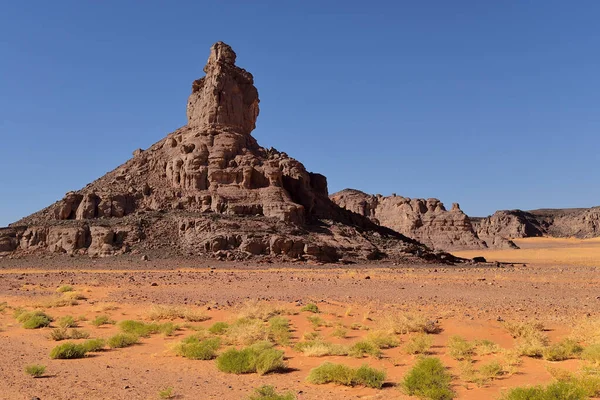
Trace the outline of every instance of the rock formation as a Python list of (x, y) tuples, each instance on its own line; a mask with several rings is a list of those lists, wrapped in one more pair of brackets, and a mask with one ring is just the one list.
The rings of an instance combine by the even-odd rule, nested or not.
[(330, 196), (333, 202), (346, 209), (367, 217), (376, 223), (385, 226), (423, 243), (432, 248), (439, 250), (446, 250), (479, 249), (488, 247), (503, 248), (517, 247), (511, 242), (499, 237), (490, 242), (482, 239), (474, 229), (468, 216), (462, 212), (458, 204), (454, 203), (450, 211), (446, 210), (442, 202), (437, 199), (412, 199), (394, 195), (390, 196), (370, 195), (360, 191), (351, 189), (346, 189)]
[(236, 55), (228, 45), (218, 41), (212, 48), (205, 69), (206, 76), (193, 82), (187, 106), (187, 125), (169, 134), (146, 150), (135, 150), (132, 159), (80, 190), (68, 193), (62, 200), (0, 231), (0, 252), (27, 252), (35, 250), (101, 256), (152, 249), (160, 249), (187, 254), (207, 253), (229, 258), (268, 254), (294, 258), (309, 258), (331, 261), (346, 257), (377, 259), (385, 254), (403, 256), (417, 254), (436, 258), (419, 243), (393, 231), (379, 226), (362, 216), (340, 208), (329, 200), (326, 177), (308, 172), (300, 162), (277, 150), (261, 148), (251, 135), (259, 112), (259, 100), (252, 74), (235, 65)]
[(600, 206), (586, 209), (544, 209), (528, 211), (514, 210), (506, 210), (498, 211), (491, 216), (484, 218), (470, 218), (479, 237), (485, 240), (490, 240), (498, 238), (520, 238), (545, 236), (554, 237), (565, 237), (590, 238), (600, 236)]

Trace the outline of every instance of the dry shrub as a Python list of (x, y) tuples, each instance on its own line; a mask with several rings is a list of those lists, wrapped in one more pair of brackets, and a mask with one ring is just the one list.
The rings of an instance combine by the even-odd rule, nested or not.
[(183, 319), (189, 322), (203, 322), (211, 318), (207, 316), (200, 310), (181, 306), (153, 305), (146, 314), (148, 319), (156, 321), (157, 320), (166, 320)]
[(284, 314), (289, 315), (289, 311), (277, 304), (271, 302), (254, 300), (250, 300), (245, 302), (238, 307), (237, 314), (237, 318), (259, 319), (265, 321), (275, 316)]
[(441, 328), (436, 320), (429, 318), (425, 315), (416, 313), (405, 313), (399, 314), (385, 315), (380, 321), (380, 328), (398, 334), (406, 334), (415, 332), (418, 333), (435, 334), (441, 332)]
[(229, 340), (235, 344), (248, 345), (261, 341), (267, 341), (269, 338), (269, 330), (262, 320), (245, 318), (241, 318), (231, 323), (228, 329), (226, 335)]
[(575, 326), (572, 331), (571, 338), (577, 342), (594, 343), (600, 342), (600, 319), (596, 318), (587, 318), (577, 322)]

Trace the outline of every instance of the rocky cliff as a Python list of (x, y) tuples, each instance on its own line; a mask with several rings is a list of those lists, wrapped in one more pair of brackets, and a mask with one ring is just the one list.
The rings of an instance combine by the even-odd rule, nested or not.
[(187, 106), (187, 125), (169, 134), (146, 150), (136, 150), (129, 161), (78, 191), (70, 192), (60, 201), (0, 231), (0, 252), (17, 252), (44, 251), (103, 256), (150, 249), (185, 254), (207, 253), (229, 258), (268, 254), (292, 258), (309, 258), (331, 261), (346, 257), (374, 259), (386, 255), (404, 257), (413, 254), (436, 259), (423, 245), (396, 232), (379, 226), (363, 216), (339, 207), (328, 198), (326, 177), (308, 172), (300, 162), (279, 151), (261, 147), (251, 135), (259, 112), (259, 99), (252, 74), (235, 65), (236, 55), (229, 45), (219, 42), (212, 46), (203, 77), (193, 82)]
[(477, 233), (482, 239), (489, 238), (519, 238), (544, 236), (557, 237), (591, 238), (600, 236), (600, 207), (579, 209), (543, 209), (527, 211), (515, 210), (506, 210), (498, 211), (487, 218), (471, 218), (473, 226)]
[(405, 235), (413, 238), (435, 249), (445, 250), (478, 249), (490, 247), (501, 248), (517, 247), (513, 243), (500, 237), (486, 237), (487, 241), (480, 237), (474, 229), (468, 216), (462, 211), (457, 203), (453, 204), (451, 210), (447, 210), (439, 199), (412, 199), (394, 195), (390, 196), (370, 195), (360, 191), (351, 189), (346, 189), (330, 196), (333, 201), (341, 207), (369, 218), (376, 223), (390, 228)]

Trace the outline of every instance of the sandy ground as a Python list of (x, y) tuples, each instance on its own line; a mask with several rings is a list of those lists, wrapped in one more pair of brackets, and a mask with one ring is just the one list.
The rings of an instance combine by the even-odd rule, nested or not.
[[(590, 318), (600, 318), (600, 240), (574, 240), (526, 239), (517, 241), (522, 250), (459, 252), (460, 256), (482, 255), (488, 259), (516, 263), (504, 268), (469, 266), (406, 266), (383, 263), (362, 265), (253, 264), (249, 263), (232, 264), (203, 261), (141, 261), (130, 259), (108, 259), (96, 260), (62, 257), (38, 259), (0, 260), (0, 301), (9, 304), (0, 317), (0, 399), (157, 399), (159, 390), (171, 386), (179, 399), (246, 399), (259, 385), (273, 385), (282, 391), (291, 390), (301, 399), (410, 399), (399, 390), (398, 384), (417, 359), (404, 353), (403, 346), (385, 350), (382, 359), (342, 357), (307, 357), (290, 347), (283, 347), (290, 369), (284, 373), (264, 375), (230, 375), (218, 371), (214, 361), (194, 361), (175, 356), (170, 345), (195, 332), (187, 328), (176, 332), (175, 336), (152, 335), (133, 347), (104, 351), (79, 360), (50, 360), (49, 351), (59, 343), (47, 338), (52, 328), (25, 330), (13, 317), (13, 308), (43, 309), (56, 319), (66, 315), (85, 316), (79, 327), (94, 337), (105, 338), (119, 331), (117, 326), (94, 327), (90, 322), (98, 315), (106, 314), (116, 321), (128, 319), (145, 320), (152, 304), (182, 305), (204, 312), (210, 319), (193, 325), (206, 327), (218, 321), (233, 321), (244, 303), (257, 299), (289, 309), (294, 343), (313, 330), (307, 319), (308, 313), (299, 311), (304, 303), (315, 302), (322, 311), (319, 315), (333, 326), (317, 328), (319, 333), (328, 342), (351, 344), (367, 334), (366, 330), (348, 330), (348, 338), (341, 339), (330, 336), (336, 325), (361, 324), (375, 330), (387, 316), (416, 313), (438, 321), (444, 331), (434, 336), (433, 355), (440, 357), (455, 377), (453, 387), (459, 399), (496, 399), (506, 388), (553, 381), (545, 367), (552, 365), (571, 370), (578, 369), (582, 361), (572, 360), (553, 363), (539, 359), (524, 358), (516, 373), (480, 388), (461, 379), (457, 361), (448, 357), (446, 345), (450, 336), (459, 334), (469, 340), (490, 339), (508, 350), (515, 345), (501, 321), (537, 320), (544, 323), (553, 342), (565, 337), (577, 322)], [(331, 385), (313, 385), (305, 382), (309, 371), (325, 361), (338, 362), (354, 366), (365, 364), (387, 371), (386, 384), (382, 390)], [(87, 298), (71, 306), (46, 308), (57, 298), (56, 288), (65, 284), (71, 285)], [(33, 363), (44, 364), (48, 370), (43, 378), (33, 379), (23, 372), (25, 366)], [(476, 365), (500, 356), (475, 357)], [(412, 335), (397, 335), (398, 340), (405, 344)]]

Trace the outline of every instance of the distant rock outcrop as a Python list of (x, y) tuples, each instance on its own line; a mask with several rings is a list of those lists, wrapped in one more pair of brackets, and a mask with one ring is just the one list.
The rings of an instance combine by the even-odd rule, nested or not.
[(591, 238), (600, 236), (600, 207), (595, 207), (584, 209), (543, 209), (527, 211), (515, 210), (506, 210), (498, 211), (487, 218), (471, 218), (472, 223), (479, 237), (485, 240), (490, 240), (500, 238), (515, 238), (538, 237), (542, 236), (557, 237)]
[(236, 258), (254, 255), (266, 255), (334, 261), (344, 257), (373, 259), (385, 256), (409, 257), (415, 254), (434, 259), (439, 256), (429, 252), (421, 244), (390, 229), (381, 227), (364, 217), (338, 207), (328, 197), (326, 177), (308, 172), (300, 162), (277, 150), (260, 147), (251, 134), (259, 112), (259, 100), (252, 74), (235, 65), (236, 55), (229, 45), (219, 42), (212, 47), (205, 69), (206, 76), (193, 82), (187, 106), (188, 123), (145, 150), (135, 150), (132, 159), (80, 190), (68, 193), (62, 200), (0, 231), (0, 252), (27, 252), (40, 250), (97, 256), (105, 256), (133, 251), (158, 250), (183, 254), (209, 253), (222, 258)]
[[(437, 199), (412, 199), (394, 195), (390, 196), (370, 195), (360, 191), (351, 189), (346, 189), (329, 196), (335, 203), (346, 209), (365, 216), (373, 221), (417, 240), (435, 249), (446, 250), (479, 249), (492, 247), (475, 232), (468, 216), (462, 212), (458, 204), (454, 203), (450, 211), (446, 210), (442, 202)], [(499, 238), (492, 241), (492, 246), (496, 248), (516, 247), (512, 242)]]

